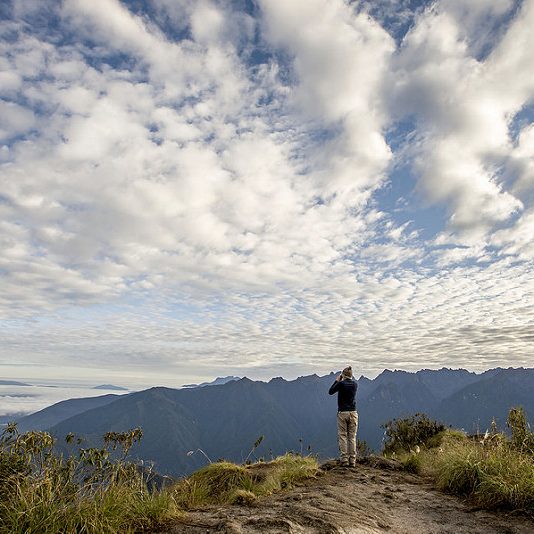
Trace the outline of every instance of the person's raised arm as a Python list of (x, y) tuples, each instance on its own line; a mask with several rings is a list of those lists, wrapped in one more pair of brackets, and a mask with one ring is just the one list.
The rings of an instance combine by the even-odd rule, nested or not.
[(329, 390), (329, 395), (333, 395), (334, 394), (338, 391), (341, 375), (337, 377), (336, 380)]

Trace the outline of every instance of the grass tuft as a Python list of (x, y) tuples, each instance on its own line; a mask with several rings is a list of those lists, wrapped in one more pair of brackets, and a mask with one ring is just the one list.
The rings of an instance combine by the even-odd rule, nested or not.
[(258, 497), (268, 495), (281, 490), (288, 489), (300, 482), (316, 475), (318, 468), (317, 461), (313, 458), (290, 454), (286, 454), (270, 462), (259, 462), (242, 466), (227, 462), (213, 463), (200, 470), (178, 483), (174, 488), (174, 497), (179, 506), (185, 509), (196, 508), (211, 504), (237, 503), (250, 504)]
[(255, 487), (255, 492), (259, 495), (267, 495), (282, 490), (291, 488), (302, 481), (315, 476), (318, 469), (318, 465), (316, 459), (312, 457), (303, 457), (298, 455), (286, 454), (267, 464), (268, 469), (268, 473), (264, 480), (260, 480)]
[(531, 456), (513, 449), (507, 442), (499, 441), (489, 447), (466, 439), (463, 443), (456, 443), (445, 448), (442, 453), (436, 455), (434, 469), (436, 481), (439, 487), (449, 492), (468, 497), (475, 504), (483, 508), (520, 510), (534, 512), (534, 462)]
[(250, 491), (252, 487), (252, 480), (245, 467), (234, 464), (230, 462), (217, 462), (209, 465), (197, 471), (176, 485), (174, 489), (175, 497), (179, 505), (187, 509), (209, 504), (223, 503), (229, 501), (232, 494), (238, 489)]
[(231, 494), (229, 498), (229, 503), (235, 505), (240, 505), (251, 506), (256, 504), (258, 497), (251, 491), (246, 490), (242, 489), (238, 489)]

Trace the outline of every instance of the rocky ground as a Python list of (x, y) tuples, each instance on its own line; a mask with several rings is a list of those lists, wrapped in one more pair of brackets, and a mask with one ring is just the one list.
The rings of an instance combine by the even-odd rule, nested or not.
[(289, 492), (277, 494), (258, 500), (254, 506), (213, 506), (190, 512), (182, 522), (175, 523), (164, 531), (169, 534), (199, 534), (216, 533), (239, 534), (252, 533), (369, 534), (373, 533), (408, 534), (443, 534), (447, 533), (492, 534), (534, 534), (534, 520), (524, 516), (475, 510), (458, 498), (441, 493), (420, 477), (395, 469), (395, 464), (377, 460), (358, 463), (357, 468), (343, 468), (333, 462), (325, 464), (321, 474), (316, 478)]

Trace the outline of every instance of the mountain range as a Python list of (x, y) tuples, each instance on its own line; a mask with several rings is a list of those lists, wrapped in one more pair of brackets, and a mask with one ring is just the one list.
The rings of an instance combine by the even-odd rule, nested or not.
[(121, 395), (109, 394), (95, 397), (79, 398), (62, 401), (42, 410), (24, 417), (17, 421), (18, 428), (20, 432), (24, 432), (32, 430), (46, 430), (50, 429), (59, 423), (89, 410), (107, 405), (116, 399)]
[[(252, 456), (269, 458), (290, 450), (316, 453), (323, 458), (336, 456), (336, 398), (327, 394), (336, 374), (323, 376), (311, 375), (288, 381), (277, 377), (266, 383), (243, 378), (218, 385), (180, 389), (157, 387), (125, 395), (113, 395), (64, 401), (23, 419), (19, 423), (22, 430), (47, 428), (62, 443), (62, 437), (71, 432), (84, 437), (84, 446), (99, 445), (101, 437), (107, 431), (121, 431), (140, 426), (145, 434), (141, 443), (132, 450), (133, 457), (153, 462), (158, 472), (175, 476), (189, 473), (206, 463), (201, 453), (187, 454), (200, 448), (213, 460), (224, 458), (236, 461), (245, 460), (258, 436), (265, 437)], [(469, 432), (484, 431), (495, 417), (499, 427), (504, 427), (509, 407), (521, 405), (532, 418), (534, 414), (534, 369), (494, 369), (481, 374), (444, 368), (440, 370), (424, 370), (414, 373), (386, 370), (373, 380), (363, 377), (358, 380), (357, 406), (360, 418), (358, 437), (374, 449), (381, 449), (383, 434), (381, 425), (389, 420), (422, 412), (447, 424)]]
[(124, 387), (110, 384), (103, 384), (101, 385), (95, 386), (91, 389), (113, 391), (128, 391), (128, 389)]
[(222, 385), (226, 383), (231, 381), (235, 381), (240, 379), (240, 377), (234, 376), (227, 376), (225, 377), (218, 377), (212, 381), (208, 382), (204, 382), (199, 384), (187, 384), (182, 386), (182, 388), (187, 388), (202, 387), (216, 385)]

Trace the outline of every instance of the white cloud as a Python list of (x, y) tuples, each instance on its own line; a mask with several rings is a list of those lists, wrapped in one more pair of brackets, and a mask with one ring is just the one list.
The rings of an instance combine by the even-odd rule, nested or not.
[(0, 142), (8, 140), (11, 137), (26, 133), (28, 131), (34, 126), (36, 122), (35, 117), (32, 111), (11, 102), (0, 101)]
[(196, 42), (209, 44), (211, 42), (219, 42), (225, 23), (224, 16), (211, 2), (200, 2), (194, 10), (191, 17), (191, 24), (193, 37)]
[[(523, 124), (516, 143), (510, 134), (513, 117), (531, 101), (534, 86), (528, 69), (533, 2), (525, 2), (489, 55), (478, 56), (488, 42), (480, 21), (506, 16), (509, 3), (441, 3), (417, 17), (401, 48), (378, 22), (342, 1), (261, 2), (257, 20), (226, 2), (156, 2), (154, 16), (135, 14), (117, 0), (96, 3), (67, 0), (59, 8), (61, 28), (78, 37), (65, 42), (32, 34), (31, 25), (6, 22), (17, 37), (2, 42), (4, 136), (0, 172), (0, 277), (0, 343), (6, 358), (69, 368), (79, 358), (94, 372), (112, 373), (127, 366), (135, 382), (162, 380), (162, 370), (195, 381), (208, 373), (264, 376), (328, 370), (356, 357), (362, 370), (371, 373), (385, 366), (460, 365), (480, 369), (492, 362), (524, 364), (529, 345), (520, 333), (529, 326), (532, 291), (532, 126)], [(449, 225), (424, 242), (424, 216), (409, 212), (409, 222), (380, 201), (394, 158), (410, 154), (425, 201), (447, 207)], [(414, 131), (397, 151), (386, 143), (386, 132), (405, 117), (415, 117)], [(507, 333), (507, 338), (481, 348), (486, 329)], [(29, 17), (36, 4), (16, 4)], [(524, 294), (522, 306), (517, 301), (518, 286)], [(262, 62), (251, 61), (253, 48)], [(177, 31), (164, 33), (165, 23)]]
[(529, 124), (520, 130), (518, 137), (517, 145), (510, 155), (510, 166), (512, 170), (512, 175), (518, 178), (513, 186), (519, 196), (524, 193), (528, 193), (534, 182), (534, 124)]
[(412, 146), (415, 168), (420, 175), (419, 187), (431, 202), (448, 204), (451, 225), (467, 244), (475, 244), (485, 237), (496, 223), (505, 221), (525, 207), (522, 200), (509, 189), (510, 183), (502, 180), (503, 160), (513, 153), (509, 130), (511, 118), (534, 96), (531, 78), (528, 74), (529, 40), (528, 28), (532, 22), (534, 3), (527, 0), (499, 42), (493, 44), (493, 49), (486, 59), (476, 59), (462, 36), (465, 30), (476, 36), (479, 22), (493, 15), (501, 15), (509, 9), (509, 3), (491, 4), (483, 2), (465, 4), (441, 3), (426, 11), (406, 37), (398, 56), (396, 73), (397, 94), (394, 103), (401, 114), (416, 116), (418, 143)]
[(472, 55), (477, 56), (484, 53), (485, 49), (490, 48), (495, 41), (500, 35), (503, 29), (504, 24), (497, 24), (514, 9), (515, 0), (473, 0), (467, 3), (461, 0), (448, 0), (441, 4), (445, 10), (453, 16), (459, 27), (461, 39), (467, 43)]
[(87, 2), (80, 0), (66, 0), (62, 7), (62, 14), (81, 31), (101, 41), (108, 40), (113, 48), (124, 51), (129, 50), (139, 53), (144, 57), (154, 59), (167, 48), (167, 44), (160, 34), (154, 35), (155, 28), (147, 28), (147, 24), (139, 17), (133, 15), (123, 6), (119, 0), (101, 0), (97, 3)]
[(523, 213), (513, 225), (507, 228), (499, 230), (492, 236), (491, 243), (500, 249), (501, 254), (514, 256), (521, 260), (527, 261), (531, 262), (534, 258), (534, 241), (532, 237), (534, 234), (534, 211), (532, 208)]
[(8, 95), (13, 92), (20, 88), (21, 84), (21, 80), (19, 75), (10, 71), (6, 70), (0, 72), (0, 87), (3, 95)]
[(394, 46), (392, 39), (379, 25), (363, 13), (355, 13), (351, 7), (340, 1), (313, 0), (288, 2), (261, 2), (265, 18), (266, 35), (270, 42), (287, 50), (293, 57), (292, 65), (297, 81), (291, 96), (293, 105), (302, 111), (308, 120), (317, 121), (319, 126), (335, 132), (333, 138), (319, 141), (306, 155), (317, 169), (316, 177), (327, 195), (342, 191), (346, 199), (357, 201), (358, 195), (351, 192), (379, 185), (391, 155), (382, 133), (385, 126), (384, 102), (381, 95)]
[[(60, 380), (56, 380), (53, 384), (42, 383), (44, 382), (37, 377), (29, 386), (0, 386), (0, 416), (12, 415), (18, 417), (41, 410), (51, 405), (69, 398), (79, 398), (94, 397), (107, 394), (122, 394), (125, 392), (119, 391), (96, 390), (92, 388), (97, 385), (94, 381), (93, 386), (89, 385), (67, 385)], [(90, 379), (86, 383), (91, 384)]]

